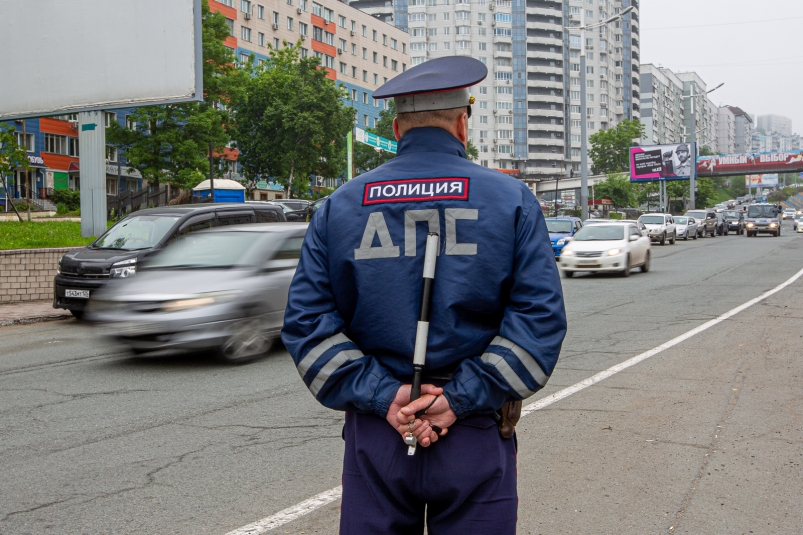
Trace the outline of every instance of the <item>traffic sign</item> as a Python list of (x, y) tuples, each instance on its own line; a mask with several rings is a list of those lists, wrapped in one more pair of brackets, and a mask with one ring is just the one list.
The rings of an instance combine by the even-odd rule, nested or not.
[(397, 150), (397, 143), (395, 142), (368, 132), (360, 128), (355, 128), (355, 140), (364, 144), (390, 152), (395, 154)]

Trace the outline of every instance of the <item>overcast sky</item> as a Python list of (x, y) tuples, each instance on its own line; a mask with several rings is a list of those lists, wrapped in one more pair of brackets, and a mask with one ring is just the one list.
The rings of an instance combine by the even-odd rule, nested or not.
[(765, 0), (761, 2), (750, 0), (640, 0), (641, 62), (669, 68), (675, 72), (696, 71), (710, 89), (724, 81), (724, 86), (708, 95), (715, 104), (740, 106), (754, 117), (770, 113), (791, 117), (794, 132), (803, 134), (803, 0)]

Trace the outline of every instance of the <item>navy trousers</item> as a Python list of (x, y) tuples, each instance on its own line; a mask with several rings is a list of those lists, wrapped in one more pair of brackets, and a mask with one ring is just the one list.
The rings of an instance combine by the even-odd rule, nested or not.
[(343, 488), (340, 535), (420, 535), (426, 522), (428, 535), (515, 535), (518, 503), (516, 483), (516, 448), (513, 439), (502, 439), (491, 416), (471, 416), (457, 422), (450, 428), (448, 434), (427, 448), (419, 446), (414, 456), (408, 456), (402, 437), (382, 418), (369, 414), (347, 413), (344, 434), (346, 444), (343, 475)]

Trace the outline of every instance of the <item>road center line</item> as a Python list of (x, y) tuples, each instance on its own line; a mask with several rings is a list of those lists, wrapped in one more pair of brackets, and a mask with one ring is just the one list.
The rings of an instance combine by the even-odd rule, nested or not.
[[(522, 410), (522, 417), (572, 395), (681, 343), (764, 300), (787, 287), (803, 276), (803, 268), (788, 280), (755, 298), (703, 324), (656, 347), (609, 368), (577, 383), (527, 405)], [(225, 535), (258, 535), (274, 529), (306, 515), (340, 498), (342, 494), (342, 486), (338, 486), (263, 519), (230, 532)]]

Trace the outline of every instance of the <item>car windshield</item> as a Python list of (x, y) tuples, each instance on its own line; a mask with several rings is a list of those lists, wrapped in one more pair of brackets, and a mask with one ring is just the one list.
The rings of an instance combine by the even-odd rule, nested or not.
[(180, 216), (166, 216), (142, 215), (129, 217), (116, 224), (93, 243), (91, 248), (96, 249), (131, 250), (148, 249), (156, 246), (173, 227)]
[(664, 216), (641, 216), (639, 219), (642, 223), (647, 224), (655, 224), (662, 225), (665, 221)]
[(620, 225), (594, 225), (590, 227), (584, 227), (575, 235), (574, 240), (577, 241), (607, 241), (624, 240), (624, 226)]
[(739, 216), (738, 212), (734, 211), (725, 211), (724, 213), (725, 217), (732, 218), (738, 218)]
[(546, 221), (547, 229), (549, 233), (571, 233), (573, 225), (571, 221), (552, 220), (547, 219)]
[(747, 216), (749, 218), (762, 218), (760, 217), (771, 218), (776, 217), (777, 214), (775, 206), (771, 205), (752, 205), (748, 207)]
[(685, 225), (688, 223), (688, 218), (686, 217), (675, 217), (674, 220), (676, 224)]
[(703, 211), (690, 211), (685, 213), (685, 215), (699, 219), (704, 219), (706, 215), (707, 214)]
[(272, 238), (261, 232), (203, 232), (190, 234), (176, 243), (169, 246), (146, 265), (145, 269), (223, 269), (254, 265), (265, 256), (266, 245), (265, 240)]

